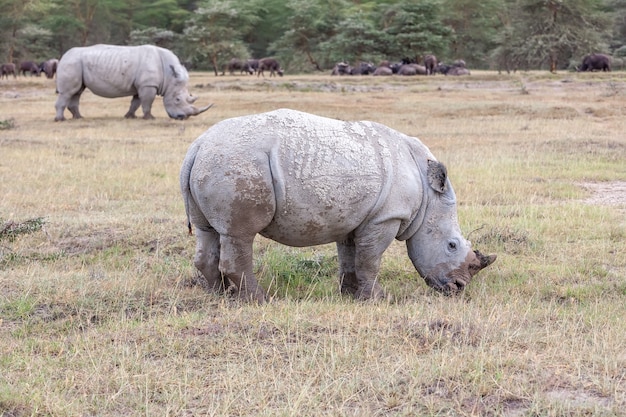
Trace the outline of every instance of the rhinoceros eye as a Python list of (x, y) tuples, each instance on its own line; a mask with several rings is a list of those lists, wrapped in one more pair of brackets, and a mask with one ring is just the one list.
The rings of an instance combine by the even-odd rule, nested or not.
[(448, 244), (448, 249), (451, 251), (455, 251), (457, 248), (457, 243), (453, 241), (450, 241)]

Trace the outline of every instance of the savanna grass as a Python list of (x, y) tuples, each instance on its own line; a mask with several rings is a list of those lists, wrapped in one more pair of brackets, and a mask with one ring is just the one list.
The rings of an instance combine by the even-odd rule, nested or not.
[[(216, 103), (207, 113), (183, 122), (168, 120), (159, 99), (153, 106), (154, 121), (123, 120), (130, 99), (104, 99), (85, 93), (80, 107), (85, 119), (54, 123), (54, 81), (36, 78), (1, 81), (0, 114), (13, 125), (0, 131), (0, 224), (20, 224), (29, 219), (46, 219), (37, 227), (0, 241), (0, 414), (15, 416), (42, 415), (252, 415), (257, 416), (336, 415), (623, 415), (626, 404), (626, 223), (626, 197), (618, 192), (626, 180), (625, 74), (522, 73), (508, 75), (477, 71), (469, 77), (332, 77), (328, 75), (290, 75), (277, 79), (192, 73), (190, 88), (201, 104)], [(457, 194), (460, 228), (482, 253), (498, 253), (497, 263), (480, 273), (460, 296), (446, 297), (431, 291), (413, 269), (402, 242), (396, 242), (387, 250), (379, 277), (390, 296), (378, 304), (356, 302), (338, 293), (335, 245), (294, 249), (258, 237), (255, 248), (255, 268), (272, 301), (266, 306), (247, 305), (205, 291), (193, 267), (194, 239), (187, 235), (185, 214), (178, 187), (178, 172), (188, 145), (204, 130), (224, 118), (281, 108), (288, 107), (345, 120), (374, 120), (421, 139), (447, 167)], [(588, 185), (602, 183), (609, 198), (598, 200)]]

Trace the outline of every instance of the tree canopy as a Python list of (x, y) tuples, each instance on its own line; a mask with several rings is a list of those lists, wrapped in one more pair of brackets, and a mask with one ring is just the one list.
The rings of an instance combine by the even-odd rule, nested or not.
[(274, 56), (291, 72), (326, 70), (339, 61), (349, 62), (411, 59), (419, 62), (425, 54), (435, 54), (441, 61), (464, 59), (472, 68), (515, 69), (519, 68), (556, 70), (570, 68), (587, 53), (600, 52), (612, 54), (618, 59), (626, 57), (626, 0), (310, 0), (0, 0), (0, 61), (41, 60), (60, 56), (70, 47), (104, 43), (124, 45), (150, 43), (172, 49), (184, 63), (198, 69), (209, 69), (218, 74), (229, 59)]

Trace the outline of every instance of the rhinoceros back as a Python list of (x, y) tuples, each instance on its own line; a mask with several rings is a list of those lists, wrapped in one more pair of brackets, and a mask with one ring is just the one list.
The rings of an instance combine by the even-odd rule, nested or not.
[[(290, 110), (283, 109), (272, 112), (226, 120), (215, 125), (197, 140), (201, 142), (195, 161), (201, 169), (194, 174), (197, 181), (215, 188), (237, 190), (239, 198), (259, 192), (259, 182), (265, 182), (264, 194), (270, 193), (275, 204), (275, 212), (271, 223), (260, 233), (277, 241), (296, 246), (300, 245), (297, 236), (307, 236), (305, 244), (330, 242), (346, 235), (379, 211), (380, 207), (388, 202), (392, 187), (396, 186), (395, 177), (399, 159), (407, 159), (405, 136), (373, 122), (343, 122)], [(254, 191), (242, 189), (240, 184), (254, 184)], [(249, 200), (256, 201), (253, 195)]]
[(145, 86), (153, 86), (160, 89), (163, 83), (163, 66), (160, 55), (161, 48), (150, 45), (133, 46), (93, 45), (95, 46), (71, 48), (61, 59), (57, 72), (57, 89), (61, 92), (67, 86), (77, 82), (81, 82), (96, 95), (109, 98), (120, 97), (136, 94), (138, 85)]

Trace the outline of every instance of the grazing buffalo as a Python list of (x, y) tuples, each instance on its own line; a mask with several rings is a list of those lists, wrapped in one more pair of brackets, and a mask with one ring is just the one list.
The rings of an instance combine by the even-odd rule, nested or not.
[[(229, 62), (225, 67), (229, 72), (230, 75), (233, 75), (235, 71), (239, 71), (240, 75), (244, 73), (252, 74), (255, 72), (249, 67), (248, 63), (236, 58), (232, 58)], [(225, 70), (222, 73), (223, 76), (225, 74)]]
[(24, 76), (26, 76), (27, 71), (30, 75), (30, 76), (34, 75), (39, 76), (41, 71), (40, 66), (35, 63), (31, 61), (25, 61), (20, 63), (19, 68), (19, 72)]
[(262, 75), (264, 78), (264, 71), (266, 70), (270, 71), (270, 77), (274, 76), (277, 74), (282, 77), (283, 75), (283, 71), (279, 63), (276, 59), (272, 58), (263, 58), (258, 61), (258, 70), (257, 77)]
[(6, 63), (1, 65), (0, 66), (0, 79), (4, 78), (6, 76), (7, 80), (11, 74), (12, 74), (15, 79), (16, 77), (16, 67), (14, 63)]
[(426, 69), (426, 75), (434, 75), (435, 73), (435, 69), (437, 66), (437, 59), (435, 55), (429, 54), (424, 57), (424, 65)]
[(85, 47), (76, 47), (67, 51), (60, 60), (57, 70), (56, 88), (59, 95), (55, 104), (56, 112), (55, 121), (65, 121), (64, 111), (67, 107), (75, 119), (82, 117), (79, 111), (79, 101), (82, 93), (87, 87), (94, 94), (102, 97), (113, 98), (131, 96), (131, 103), (125, 118), (134, 118), (137, 110), (141, 105), (144, 114), (143, 119), (153, 119), (151, 108), (156, 95), (163, 96), (163, 105), (170, 118), (181, 120), (201, 113), (209, 109), (211, 105), (197, 109), (193, 104), (197, 98), (190, 95), (187, 88), (189, 77), (188, 73), (175, 54), (169, 50), (151, 45), (129, 46), (100, 45)]
[(57, 70), (58, 63), (58, 59), (50, 59), (44, 62), (43, 62), (41, 66), (42, 70), (46, 76), (46, 78), (51, 79), (53, 78)]
[(258, 72), (259, 60), (257, 59), (248, 59), (244, 64), (244, 66), (248, 71), (251, 74)]
[(368, 121), (345, 122), (287, 109), (228, 119), (214, 125), (194, 141), (189, 148), (180, 171), (180, 184), (190, 232), (194, 224), (196, 231), (196, 251), (194, 263), (212, 290), (223, 291), (233, 287), (242, 299), (260, 302), (266, 302), (266, 293), (254, 276), (253, 243), (257, 234), (286, 245), (298, 247), (336, 243), (341, 291), (358, 299), (381, 299), (385, 297), (378, 274), (383, 254), (394, 240), (406, 241), (408, 255), (414, 266), (429, 286), (446, 294), (461, 291), (478, 272), (497, 260), (495, 255), (486, 256), (475, 250), (462, 234), (457, 219), (457, 200), (445, 168), (422, 142), (378, 123)]
[(593, 53), (588, 55), (583, 58), (582, 65), (576, 71), (583, 72), (590, 72), (597, 71), (610, 72), (611, 70), (610, 64), (611, 60), (608, 55), (596, 53)]

